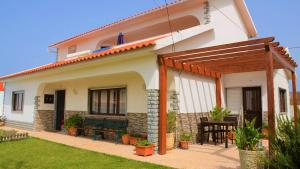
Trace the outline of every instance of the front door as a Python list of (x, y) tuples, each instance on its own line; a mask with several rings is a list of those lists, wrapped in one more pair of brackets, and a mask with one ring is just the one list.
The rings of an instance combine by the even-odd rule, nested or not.
[(60, 91), (56, 91), (56, 108), (55, 106), (56, 114), (56, 130), (60, 130), (62, 129), (61, 127), (64, 122), (64, 118), (65, 102), (65, 90), (58, 90)]
[(256, 122), (255, 127), (257, 128), (261, 128), (262, 126), (262, 106), (261, 91), (261, 87), (246, 87), (244, 88), (243, 89), (243, 107), (244, 119), (250, 121), (255, 118), (256, 118)]

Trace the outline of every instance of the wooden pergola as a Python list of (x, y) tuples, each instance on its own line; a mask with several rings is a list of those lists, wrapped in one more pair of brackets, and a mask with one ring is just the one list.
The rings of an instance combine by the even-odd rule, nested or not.
[(178, 52), (163, 54), (158, 56), (159, 68), (160, 105), (159, 145), (159, 154), (166, 154), (166, 149), (167, 103), (167, 68), (169, 68), (197, 75), (215, 78), (216, 88), (216, 102), (217, 106), (221, 106), (221, 75), (226, 74), (259, 71), (266, 71), (267, 83), (268, 115), (268, 123), (270, 136), (269, 140), (270, 142), (275, 135), (275, 118), (274, 95), (274, 82), (273, 77), (274, 73), (274, 69), (285, 69), (291, 72), (292, 81), (294, 113), (295, 123), (297, 120), (297, 112), (296, 83), (296, 78), (295, 69), (297, 66), (296, 62), (287, 53), (284, 47), (280, 46), (279, 42), (274, 42), (275, 37), (269, 37), (258, 39), (208, 47)]

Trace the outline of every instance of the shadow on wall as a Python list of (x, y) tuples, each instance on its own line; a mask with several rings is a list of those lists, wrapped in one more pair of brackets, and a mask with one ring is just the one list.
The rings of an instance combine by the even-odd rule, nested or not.
[(180, 112), (177, 116), (177, 134), (179, 137), (181, 133), (186, 132), (191, 133), (192, 137), (192, 141), (195, 143), (199, 141), (198, 126), (200, 122), (200, 117), (208, 117), (208, 112), (214, 108), (215, 104), (215, 85), (214, 81), (208, 78), (192, 79), (193, 80), (179, 78), (180, 84)]

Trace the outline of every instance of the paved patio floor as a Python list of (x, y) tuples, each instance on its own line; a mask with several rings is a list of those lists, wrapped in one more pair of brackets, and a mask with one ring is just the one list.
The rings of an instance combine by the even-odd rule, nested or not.
[[(167, 154), (162, 156), (157, 154), (149, 157), (144, 157), (138, 156), (134, 154), (134, 146), (118, 144), (113, 143), (104, 141), (94, 141), (88, 138), (74, 137), (58, 133), (42, 131), (27, 131), (30, 136), (39, 138), (63, 144), (83, 149), (124, 157), (130, 159), (154, 163), (177, 168), (192, 169), (226, 169), (239, 168), (239, 157), (237, 148), (229, 142), (229, 148), (225, 149), (224, 144), (220, 144), (216, 146), (208, 144), (200, 145), (191, 145), (189, 150), (175, 149), (167, 152)], [(13, 129), (8, 127), (1, 127), (4, 129)]]

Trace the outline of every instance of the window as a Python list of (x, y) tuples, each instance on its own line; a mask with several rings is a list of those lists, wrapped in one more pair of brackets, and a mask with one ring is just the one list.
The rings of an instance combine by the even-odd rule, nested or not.
[(68, 54), (71, 54), (76, 52), (76, 47), (77, 49), (76, 45), (75, 45), (68, 47)]
[(279, 94), (280, 108), (280, 112), (286, 112), (286, 90), (284, 89), (279, 88)]
[(90, 113), (93, 114), (98, 114), (117, 115), (125, 115), (126, 111), (126, 88), (115, 88), (111, 89), (103, 89), (91, 90), (89, 91), (90, 107)]
[(24, 93), (23, 91), (19, 91), (17, 92), (13, 92), (12, 95), (12, 107), (13, 111), (23, 111), (24, 97)]

